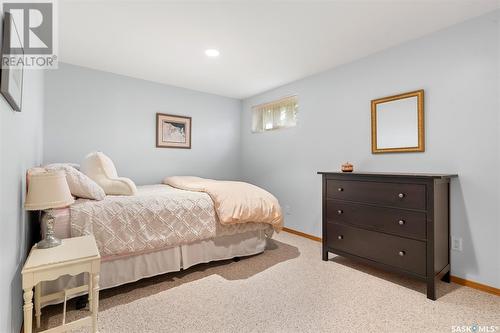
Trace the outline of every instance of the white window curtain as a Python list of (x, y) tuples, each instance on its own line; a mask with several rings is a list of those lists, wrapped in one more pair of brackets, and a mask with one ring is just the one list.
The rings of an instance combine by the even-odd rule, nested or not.
[(261, 132), (283, 128), (292, 127), (296, 126), (298, 109), (297, 96), (291, 96), (279, 100), (264, 104), (259, 105), (252, 107), (253, 118), (252, 125), (252, 132)]

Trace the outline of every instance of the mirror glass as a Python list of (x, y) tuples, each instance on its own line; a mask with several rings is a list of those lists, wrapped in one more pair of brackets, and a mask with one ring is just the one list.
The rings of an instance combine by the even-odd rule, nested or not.
[(414, 92), (387, 97), (372, 101), (372, 153), (395, 152), (424, 151), (423, 138), (423, 90)]
[(381, 149), (388, 148), (414, 147), (418, 146), (418, 124), (417, 97), (409, 98), (377, 104), (377, 147)]

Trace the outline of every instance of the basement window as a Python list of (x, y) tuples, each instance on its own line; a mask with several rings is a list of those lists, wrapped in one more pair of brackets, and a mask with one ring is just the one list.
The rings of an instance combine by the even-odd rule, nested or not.
[(256, 133), (285, 128), (294, 127), (297, 123), (297, 117), (298, 107), (297, 96), (291, 96), (268, 103), (263, 104), (252, 107), (252, 132)]

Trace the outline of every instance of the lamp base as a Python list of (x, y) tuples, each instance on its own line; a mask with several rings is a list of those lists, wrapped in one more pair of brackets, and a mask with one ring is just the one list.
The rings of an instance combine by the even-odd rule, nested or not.
[(61, 240), (53, 236), (46, 236), (45, 239), (44, 239), (37, 243), (37, 248), (40, 249), (45, 249), (55, 247), (61, 245)]
[(54, 223), (55, 219), (53, 215), (51, 210), (46, 210), (45, 212), (44, 219), (46, 227), (46, 231), (45, 234), (44, 239), (37, 243), (37, 245), (36, 245), (38, 249), (45, 249), (55, 247), (61, 245), (61, 240), (55, 237), (54, 232)]

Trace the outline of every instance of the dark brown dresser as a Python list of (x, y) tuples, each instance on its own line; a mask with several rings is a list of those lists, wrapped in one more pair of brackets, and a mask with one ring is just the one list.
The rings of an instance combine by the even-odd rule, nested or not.
[(450, 248), (449, 223), (449, 180), (457, 175), (431, 174), (361, 173), (317, 172), (322, 175), (323, 199), (323, 229), (322, 234), (323, 260), (327, 260), (329, 252), (364, 262), (378, 267), (407, 275), (426, 282), (427, 286), (427, 298), (436, 300), (436, 279), (450, 282), (450, 265), (449, 252)]

